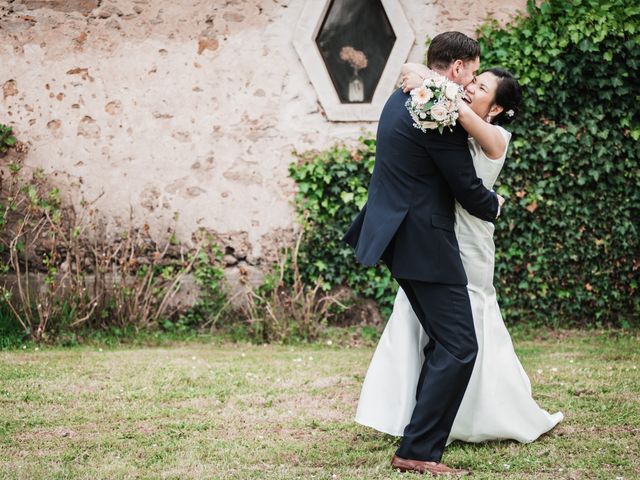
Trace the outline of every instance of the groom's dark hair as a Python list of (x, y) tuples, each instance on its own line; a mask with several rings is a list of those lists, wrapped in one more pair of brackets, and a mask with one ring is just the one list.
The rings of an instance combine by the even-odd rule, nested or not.
[(465, 62), (476, 59), (480, 56), (480, 47), (477, 41), (460, 32), (452, 31), (439, 34), (433, 38), (429, 46), (427, 54), (427, 66), (433, 69), (446, 70), (454, 61), (459, 59)]

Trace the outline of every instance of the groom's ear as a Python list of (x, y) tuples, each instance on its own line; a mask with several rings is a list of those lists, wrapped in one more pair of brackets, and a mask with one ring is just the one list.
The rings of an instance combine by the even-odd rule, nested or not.
[(453, 78), (458, 78), (463, 71), (465, 67), (464, 61), (460, 59), (458, 59), (453, 62), (452, 63), (450, 67)]

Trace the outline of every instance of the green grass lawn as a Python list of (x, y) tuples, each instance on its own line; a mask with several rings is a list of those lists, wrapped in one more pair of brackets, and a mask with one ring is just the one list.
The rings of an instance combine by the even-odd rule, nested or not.
[[(191, 342), (158, 347), (89, 347), (24, 349), (0, 352), (0, 479), (123, 479), (127, 478), (218, 479), (370, 479), (407, 478), (388, 467), (397, 440), (352, 422), (359, 391), (372, 351), (372, 346), (317, 345), (286, 347)], [(535, 397), (547, 411), (563, 411), (566, 419), (554, 430), (529, 446), (507, 441), (478, 444), (452, 444), (445, 453), (444, 462), (474, 469), (474, 478), (573, 479), (640, 479), (640, 344), (638, 336), (608, 332), (536, 333), (527, 338), (515, 338), (519, 355), (532, 380)]]

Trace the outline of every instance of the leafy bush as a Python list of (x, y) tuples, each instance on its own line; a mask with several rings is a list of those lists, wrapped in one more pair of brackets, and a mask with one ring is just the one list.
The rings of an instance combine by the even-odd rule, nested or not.
[(311, 285), (322, 277), (322, 286), (325, 291), (339, 285), (347, 286), (359, 294), (377, 300), (385, 313), (390, 311), (397, 287), (388, 270), (381, 265), (369, 269), (356, 263), (352, 248), (342, 241), (342, 237), (353, 219), (367, 200), (367, 188), (375, 160), (375, 140), (363, 137), (356, 148), (350, 149), (340, 144), (323, 152), (307, 152), (299, 155), (299, 162), (290, 165), (289, 172), (297, 184), (296, 209), (304, 231), (303, 241), (300, 246), (298, 262), (303, 280)]
[(223, 286), (225, 280), (222, 262), (222, 253), (219, 247), (213, 240), (210, 234), (201, 231), (199, 242), (201, 248), (195, 255), (195, 260), (192, 273), (195, 283), (198, 287), (198, 297), (188, 310), (181, 314), (178, 322), (174, 323), (168, 320), (164, 323), (167, 329), (174, 329), (178, 327), (184, 329), (189, 329), (209, 327), (212, 332), (224, 314), (228, 312), (231, 305), (231, 299), (228, 299)]
[(520, 17), (503, 30), (489, 24), (480, 30), (484, 66), (498, 65), (511, 69), (519, 78), (524, 94), (522, 113), (510, 129), (514, 140), (503, 172), (499, 180), (499, 193), (508, 198), (501, 221), (497, 222), (496, 241), (496, 264), (497, 286), (503, 308), (510, 320), (530, 319), (549, 324), (570, 321), (577, 323), (612, 322), (625, 326), (637, 321), (640, 308), (638, 285), (640, 269), (638, 221), (640, 217), (640, 87), (637, 74), (640, 68), (640, 5), (623, 0), (551, 0), (538, 5), (529, 1), (527, 17)]
[(16, 139), (13, 133), (12, 127), (4, 125), (5, 124), (0, 124), (0, 155), (5, 154), (8, 150), (16, 145)]
[[(538, 5), (528, 3), (528, 16), (518, 18), (504, 29), (490, 23), (480, 30), (484, 66), (499, 65), (513, 70), (520, 79), (525, 99), (521, 114), (512, 127), (513, 140), (504, 170), (499, 180), (498, 191), (508, 199), (496, 228), (496, 285), (505, 317), (512, 322), (526, 320), (547, 325), (609, 323), (625, 326), (637, 323), (640, 307), (639, 282), (640, 152), (637, 141), (640, 137), (640, 84), (636, 76), (640, 66), (640, 7), (621, 0), (551, 0)], [(325, 290), (343, 284), (387, 307), (393, 299), (393, 283), (383, 266), (366, 269), (356, 264), (352, 250), (340, 240), (365, 198), (374, 160), (375, 142), (366, 138), (355, 151), (339, 145), (323, 152), (302, 154), (301, 161), (290, 167), (290, 174), (298, 185), (297, 209), (307, 234), (299, 254), (304, 279), (310, 283), (322, 275)]]

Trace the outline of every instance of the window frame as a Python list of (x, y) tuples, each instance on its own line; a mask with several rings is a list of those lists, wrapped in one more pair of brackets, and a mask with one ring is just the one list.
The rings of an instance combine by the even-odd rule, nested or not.
[(396, 37), (396, 39), (373, 96), (371, 103), (345, 103), (341, 102), (317, 45), (316, 40), (332, 0), (308, 0), (294, 31), (293, 42), (296, 51), (312, 83), (327, 117), (331, 121), (344, 122), (377, 121), (386, 101), (396, 85), (402, 68), (414, 44), (415, 36), (410, 24), (407, 20), (399, 0), (380, 0)]

